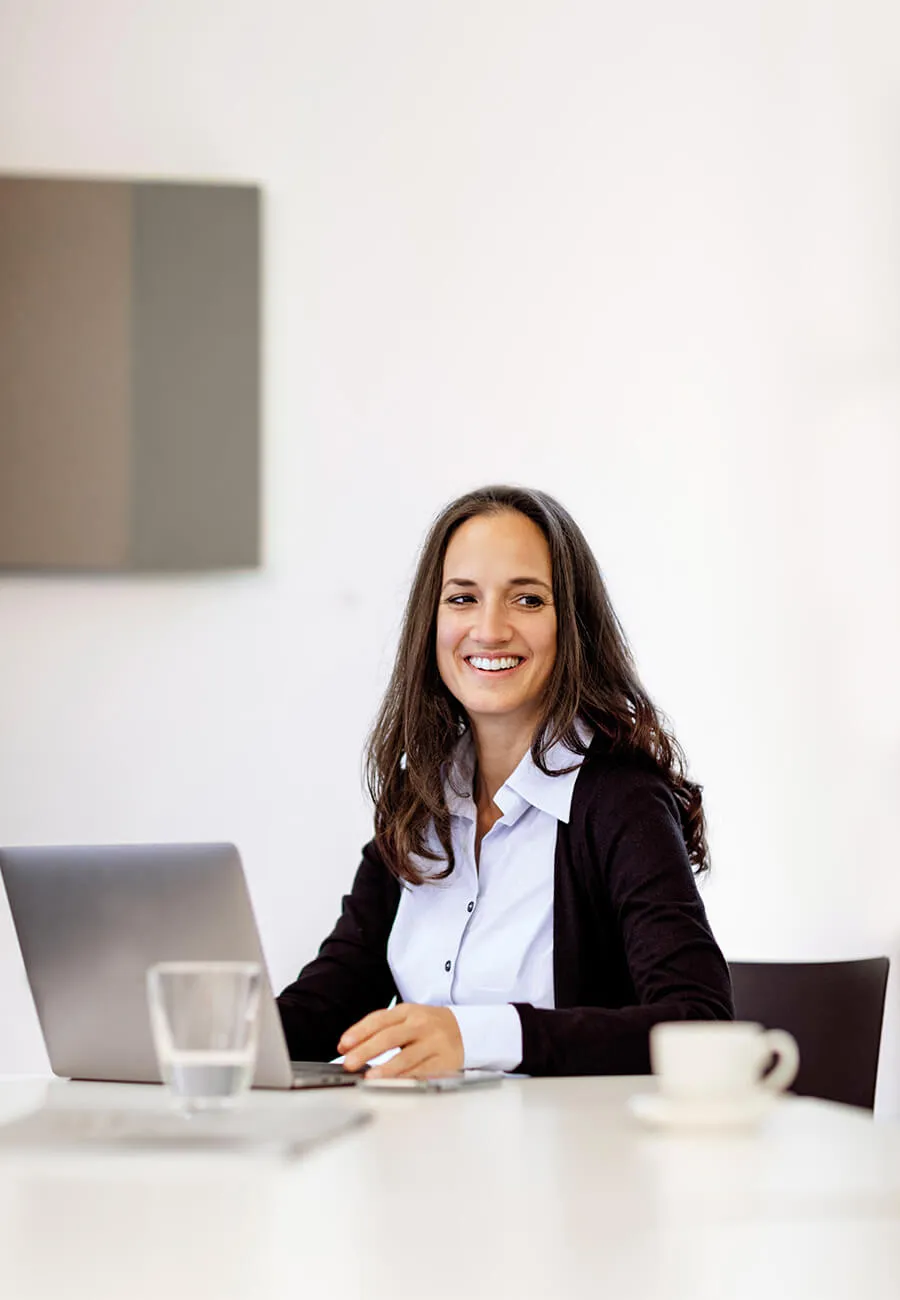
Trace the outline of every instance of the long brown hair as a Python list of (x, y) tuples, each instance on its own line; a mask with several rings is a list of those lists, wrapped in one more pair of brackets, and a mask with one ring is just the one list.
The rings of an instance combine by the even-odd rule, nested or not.
[[(436, 620), (446, 550), (451, 536), (467, 519), (486, 514), (517, 510), (540, 528), (549, 546), (557, 627), (557, 652), (530, 752), (537, 767), (546, 773), (545, 754), (559, 740), (578, 755), (587, 752), (575, 725), (580, 718), (607, 737), (609, 751), (630, 754), (662, 773), (677, 800), (688, 857), (698, 874), (709, 867), (701, 787), (688, 779), (683, 751), (640, 682), (624, 633), (612, 606), (595, 557), (577, 524), (556, 500), (540, 491), (508, 486), (491, 486), (467, 493), (447, 506), (434, 521), (422, 548), (404, 616), (393, 672), (366, 747), (366, 780), (375, 805), (375, 838), (387, 866), (399, 878), (414, 884), (448, 875), (454, 867), (450, 817), (442, 788), (446, 766), (468, 721), (463, 707), (447, 689), (437, 671)], [(430, 875), (414, 866), (412, 856), (449, 864), (439, 875)], [(429, 848), (429, 829), (432, 822), (444, 854)]]

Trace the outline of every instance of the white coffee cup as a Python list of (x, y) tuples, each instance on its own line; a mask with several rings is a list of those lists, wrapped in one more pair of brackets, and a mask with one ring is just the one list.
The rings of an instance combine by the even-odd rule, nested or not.
[[(650, 1031), (651, 1064), (662, 1094), (673, 1101), (697, 1103), (742, 1102), (764, 1091), (774, 1093), (783, 1091), (794, 1081), (799, 1067), (799, 1049), (792, 1035), (781, 1029), (766, 1030), (759, 1024), (747, 1022), (705, 1021), (680, 1021), (656, 1024)], [(776, 1064), (767, 1069), (774, 1055)]]

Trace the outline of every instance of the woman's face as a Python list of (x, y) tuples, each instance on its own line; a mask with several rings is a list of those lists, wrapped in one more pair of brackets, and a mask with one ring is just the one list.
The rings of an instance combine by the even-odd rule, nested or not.
[(506, 510), (500, 513), (479, 515), (463, 523), (452, 536), (445, 555), (437, 618), (436, 647), (438, 669), (445, 686), (460, 703), (474, 725), (481, 718), (507, 718), (518, 726), (537, 723), (542, 695), (556, 658), (557, 619), (553, 599), (550, 551), (543, 533), (531, 520), (516, 511)]

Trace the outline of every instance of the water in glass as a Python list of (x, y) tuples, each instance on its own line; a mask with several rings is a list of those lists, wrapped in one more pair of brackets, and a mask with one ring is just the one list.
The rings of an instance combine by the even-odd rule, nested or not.
[(161, 1077), (179, 1106), (186, 1110), (218, 1108), (232, 1104), (251, 1084), (256, 1061), (261, 971), (258, 962), (164, 962), (151, 967), (147, 976), (150, 1019)]

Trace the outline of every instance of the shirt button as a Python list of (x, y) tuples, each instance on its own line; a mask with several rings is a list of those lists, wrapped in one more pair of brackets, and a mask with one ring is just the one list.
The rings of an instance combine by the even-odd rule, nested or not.
[(446, 960), (444, 968), (446, 972), (450, 972), (452, 964), (450, 960)]
[(474, 901), (470, 901), (467, 906), (467, 910), (470, 914), (473, 911), (474, 907)]

